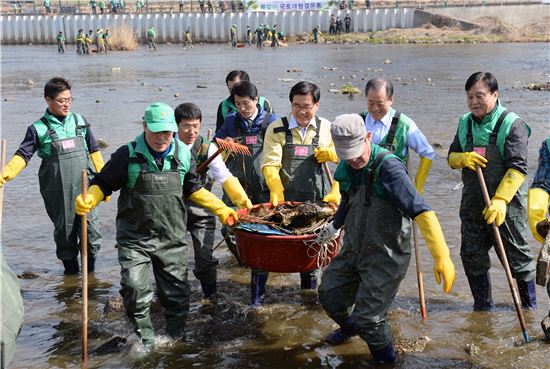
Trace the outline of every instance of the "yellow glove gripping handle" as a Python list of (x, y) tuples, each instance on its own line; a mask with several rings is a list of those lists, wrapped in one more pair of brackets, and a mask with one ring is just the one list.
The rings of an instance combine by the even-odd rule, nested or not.
[(96, 151), (92, 153), (91, 152), (90, 157), (94, 165), (94, 167), (96, 171), (96, 173), (99, 173), (103, 167), (104, 165), (104, 161), (102, 155), (100, 151)]
[(18, 155), (14, 155), (10, 160), (4, 169), (1, 176), (0, 180), (1, 184), (3, 184), (8, 181), (14, 178), (26, 167), (27, 163), (22, 157)]
[(236, 222), (238, 220), (237, 213), (232, 209), (228, 207), (219, 199), (213, 194), (207, 190), (202, 188), (190, 195), (189, 199), (198, 205), (208, 210), (214, 214), (218, 217), (221, 223), (225, 224), (231, 215)]
[(421, 157), (419, 165), (416, 173), (415, 180), (415, 186), (417, 190), (420, 194), (423, 194), (424, 192), (423, 188), (427, 178), (432, 162), (433, 161), (425, 157)]
[(537, 232), (536, 227), (537, 223), (545, 219), (545, 217), (550, 201), (550, 195), (544, 190), (540, 188), (531, 188), (528, 193), (528, 221), (531, 231), (533, 235), (540, 243), (544, 243), (544, 238)]
[(253, 207), (245, 191), (237, 178), (232, 176), (226, 179), (222, 185), (222, 187), (225, 192), (231, 200), (234, 205), (240, 209), (245, 208), (249, 209)]
[(485, 168), (488, 161), (486, 158), (480, 155), (475, 152), (451, 152), (448, 157), (448, 162), (451, 168), (456, 169), (464, 168), (466, 167), (474, 171), (476, 170), (476, 166), (480, 166), (483, 168)]
[(314, 155), (316, 159), (319, 163), (323, 163), (329, 161), (336, 163), (338, 163), (339, 160), (336, 153), (334, 148), (324, 147), (317, 147), (314, 151)]
[(279, 174), (279, 168), (274, 166), (265, 166), (262, 170), (265, 179), (268, 187), (270, 191), (270, 200), (273, 205), (277, 206), (279, 202), (284, 202), (284, 190)]
[(441, 276), (443, 279), (443, 288), (444, 292), (448, 293), (451, 291), (455, 278), (455, 269), (450, 257), (450, 253), (446, 243), (438, 220), (434, 211), (427, 211), (417, 216), (415, 219), (423, 235), (428, 248), (434, 260), (434, 272), (437, 284), (441, 284)]
[(82, 194), (78, 195), (75, 201), (75, 205), (77, 215), (83, 215), (90, 212), (96, 205), (104, 199), (104, 194), (99, 186), (93, 184), (88, 190), (86, 195), (86, 199), (83, 199)]
[(495, 193), (494, 198), (499, 198), (503, 200), (508, 204), (512, 199), (524, 181), (526, 177), (522, 173), (514, 169), (509, 168), (506, 173), (502, 179)]
[(335, 181), (333, 181), (332, 189), (331, 190), (323, 199), (324, 202), (331, 203), (338, 205), (340, 204), (341, 196), (339, 188), (339, 182)]

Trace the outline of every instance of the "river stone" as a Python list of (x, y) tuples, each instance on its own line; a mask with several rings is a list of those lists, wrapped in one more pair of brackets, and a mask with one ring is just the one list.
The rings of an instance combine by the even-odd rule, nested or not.
[(124, 312), (124, 310), (123, 301), (121, 296), (112, 296), (111, 298), (110, 296), (105, 306), (104, 311), (105, 313), (116, 312)]
[(23, 279), (27, 280), (40, 278), (39, 277), (39, 275), (37, 273), (30, 271), (25, 271), (19, 275), (18, 276), (19, 279)]
[(287, 72), (291, 73), (292, 72), (302, 72), (303, 70), (299, 68), (295, 67), (292, 67), (288, 69), (287, 68)]
[(472, 343), (469, 343), (465, 345), (465, 348), (464, 348), (467, 353), (472, 356), (476, 356), (479, 355), (479, 347), (478, 347)]

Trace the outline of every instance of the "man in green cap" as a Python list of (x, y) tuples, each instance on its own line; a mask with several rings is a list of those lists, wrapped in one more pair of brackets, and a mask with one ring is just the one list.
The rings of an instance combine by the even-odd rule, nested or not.
[(214, 213), (225, 224), (230, 216), (237, 220), (237, 214), (209, 191), (204, 188), (199, 176), (195, 173), (195, 162), (187, 145), (173, 137), (178, 130), (173, 109), (163, 103), (153, 103), (145, 111), (143, 132), (130, 143), (119, 148), (106, 164), (101, 174), (94, 178), (85, 198), (81, 194), (75, 201), (77, 214), (85, 214), (95, 207), (105, 196), (109, 196), (113, 191), (122, 190), (118, 201), (117, 234), (118, 259), (121, 266), (121, 293), (127, 314), (135, 325), (136, 332), (147, 349), (154, 347), (154, 333), (149, 311), (153, 295), (149, 282), (149, 273), (152, 266), (157, 288), (157, 293), (164, 308), (168, 335), (176, 339), (182, 337), (189, 305), (189, 287), (187, 278), (186, 209), (184, 202), (186, 198)]

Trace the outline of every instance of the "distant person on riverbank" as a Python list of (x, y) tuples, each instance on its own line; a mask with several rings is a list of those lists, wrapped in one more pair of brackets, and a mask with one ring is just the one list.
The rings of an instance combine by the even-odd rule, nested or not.
[(152, 350), (155, 345), (155, 336), (150, 314), (150, 309), (154, 293), (149, 281), (151, 269), (156, 283), (156, 293), (164, 310), (167, 334), (174, 340), (185, 339), (184, 329), (189, 308), (188, 258), (186, 237), (187, 231), (186, 222), (187, 214), (185, 203), (186, 198), (216, 215), (223, 225), (231, 216), (237, 221), (237, 213), (204, 188), (196, 169), (195, 162), (188, 147), (173, 135), (178, 131), (173, 110), (165, 103), (153, 103), (146, 108), (141, 133), (131, 142), (118, 148), (100, 173), (92, 179), (86, 196), (79, 195), (75, 200), (76, 212), (82, 216), (95, 208), (104, 197), (120, 190), (116, 226), (116, 241), (121, 274), (120, 290), (126, 312), (131, 321), (140, 340), (146, 350)]
[(103, 29), (99, 28), (101, 29), (97, 29), (96, 34), (97, 53), (106, 53), (105, 41), (103, 37)]
[(109, 32), (109, 28), (108, 30), (107, 28), (103, 34), (103, 39), (106, 51), (108, 50), (111, 51), (113, 50), (112, 45), (112, 43)]
[(248, 46), (251, 46), (253, 39), (253, 34), (250, 28), (251, 27), (247, 25), (247, 29), (246, 33), (247, 43)]
[(236, 47), (237, 45), (237, 27), (234, 23), (230, 29), (230, 35), (231, 43), (232, 47)]
[[(512, 275), (516, 279), (520, 300), (524, 308), (535, 309), (537, 305), (535, 283), (535, 264), (527, 238), (526, 200), (527, 188), (525, 181), (528, 167), (527, 163), (528, 141), (531, 131), (530, 127), (517, 115), (500, 104), (498, 83), (493, 74), (486, 72), (478, 72), (471, 75), (465, 83), (466, 103), (470, 111), (459, 119), (457, 132), (448, 152), (448, 163), (451, 168), (462, 170), (463, 189), (459, 215), (461, 220), (461, 246), (460, 253), (464, 269), (474, 300), (474, 310), (491, 310), (493, 306), (490, 275), (491, 261), (489, 251), (496, 243), (491, 227), (492, 222), (501, 229), (500, 233), (508, 259)], [(482, 168), (491, 202), (486, 207), (476, 170), (477, 166)]]
[(105, 1), (103, 0), (99, 0), (98, 5), (100, 9), (100, 13), (103, 14), (105, 13)]
[(192, 27), (188, 26), (185, 32), (184, 48), (185, 47), (187, 47), (192, 48), (193, 46), (191, 35), (191, 28)]
[(66, 38), (62, 31), (59, 31), (58, 36), (56, 37), (58, 49), (58, 53), (64, 53), (65, 51), (65, 46)]
[(318, 38), (321, 33), (320, 32), (320, 25), (318, 25), (312, 30), (313, 38), (313, 42), (317, 44), (319, 41), (319, 39)]
[(179, 11), (181, 14), (184, 10), (184, 4), (185, 0), (179, 0)]
[[(195, 265), (192, 273), (200, 282), (204, 298), (210, 298), (217, 292), (217, 269), (218, 261), (213, 256), (216, 226), (215, 216), (211, 213), (189, 201), (185, 199), (185, 204), (187, 212), (187, 229), (191, 236), (194, 252)], [(198, 168), (216, 152), (218, 147), (200, 134), (202, 122), (202, 113), (199, 107), (192, 103), (184, 103), (177, 106), (175, 110), (175, 117), (178, 128), (178, 137), (189, 148)], [(251, 208), (252, 205), (238, 179), (231, 174), (221, 156), (220, 154), (210, 162), (202, 173), (198, 173), (206, 189), (210, 191), (215, 181), (220, 183), (225, 193), (231, 200), (232, 204), (238, 208)]]
[(329, 21), (329, 34), (331, 35), (335, 35), (336, 33), (336, 22), (337, 24), (336, 16), (333, 14), (331, 14)]
[(199, 2), (200, 12), (204, 14), (205, 12), (205, 5), (204, 0), (199, 0)]
[(207, 0), (207, 4), (208, 10), (209, 13), (213, 13), (214, 9), (213, 8), (213, 4), (212, 0)]
[[(238, 111), (238, 110), (233, 101), (231, 95), (225, 99), (218, 105), (216, 122), (216, 131), (217, 133), (223, 124), (226, 117), (230, 114)], [(250, 81), (248, 73), (244, 71), (240, 70), (232, 70), (226, 77), (225, 82), (230, 94), (233, 86), (242, 81)], [(259, 100), (258, 102), (263, 109), (271, 114), (273, 112), (270, 103), (265, 97), (259, 96)]]
[[(79, 274), (79, 264), (78, 257), (80, 249), (81, 219), (76, 216), (74, 202), (82, 187), (82, 170), (87, 169), (92, 176), (101, 171), (104, 164), (102, 156), (89, 124), (82, 115), (70, 111), (72, 101), (71, 86), (68, 81), (62, 78), (51, 78), (44, 87), (44, 98), (47, 104), (47, 108), (43, 116), (28, 127), (24, 138), (18, 149), (4, 169), (0, 177), (0, 187), (17, 176), (28, 164), (35, 152), (42, 159), (38, 174), (41, 194), (43, 198), (47, 213), (54, 225), (54, 239), (56, 246), (56, 255), (63, 263), (66, 275)], [(88, 272), (94, 272), (96, 256), (100, 248), (101, 239), (97, 214), (93, 212), (88, 217)]]
[(339, 16), (336, 19), (336, 33), (334, 34), (340, 35), (342, 33), (343, 27), (343, 23)]
[(93, 35), (93, 31), (91, 30), (89, 30), (85, 37), (85, 52), (86, 54), (90, 54), (92, 51)]
[(142, 13), (144, 11), (145, 5), (145, 0), (137, 0), (136, 3), (136, 12)]
[(46, 14), (50, 14), (51, 12), (51, 0), (44, 0), (43, 4), (45, 8)]
[(90, 0), (89, 2), (92, 12), (92, 14), (97, 14), (97, 1), (95, 0)]
[(83, 29), (79, 29), (78, 33), (76, 36), (76, 42), (77, 54), (84, 54), (85, 52), (85, 36), (83, 32)]
[(157, 50), (156, 47), (155, 42), (156, 36), (156, 32), (153, 26), (151, 26), (148, 30), (147, 32), (148, 48), (150, 52), (152, 48), (155, 52)]
[(256, 43), (257, 48), (262, 48), (263, 44), (263, 29), (261, 23), (256, 29), (255, 31)]
[(272, 29), (271, 30), (271, 47), (276, 47), (280, 46), (279, 44), (277, 30), (277, 26), (278, 25), (274, 24)]
[(349, 13), (345, 15), (344, 21), (345, 29), (345, 33), (350, 33), (351, 18), (349, 14)]

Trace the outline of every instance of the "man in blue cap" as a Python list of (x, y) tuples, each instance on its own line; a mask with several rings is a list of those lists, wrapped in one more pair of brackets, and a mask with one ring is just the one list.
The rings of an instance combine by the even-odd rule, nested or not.
[(106, 164), (101, 174), (94, 178), (85, 198), (80, 194), (75, 201), (77, 214), (86, 214), (104, 198), (114, 191), (121, 190), (118, 202), (117, 227), (117, 238), (118, 257), (121, 268), (121, 293), (127, 314), (135, 325), (136, 332), (147, 349), (154, 347), (154, 333), (149, 311), (153, 295), (149, 282), (149, 273), (152, 265), (157, 287), (157, 293), (164, 308), (168, 334), (177, 339), (182, 337), (187, 313), (189, 309), (189, 287), (187, 279), (186, 210), (184, 202), (186, 198), (214, 213), (223, 224), (231, 217), (237, 219), (236, 213), (204, 188), (199, 176), (195, 173), (195, 162), (188, 147), (172, 135), (178, 131), (173, 109), (163, 103), (153, 103), (145, 111), (143, 132), (130, 143), (119, 148)]

